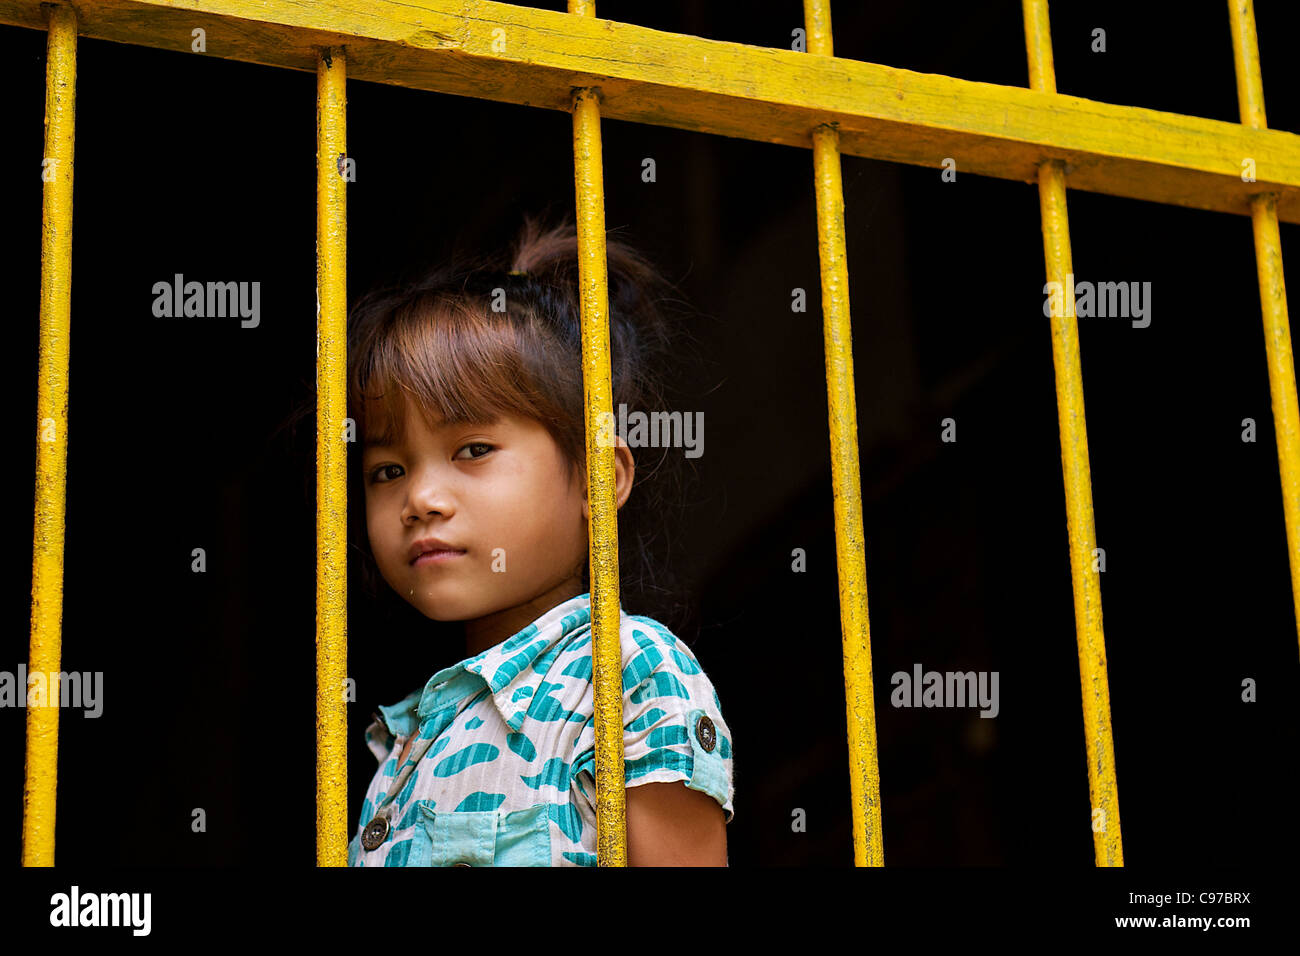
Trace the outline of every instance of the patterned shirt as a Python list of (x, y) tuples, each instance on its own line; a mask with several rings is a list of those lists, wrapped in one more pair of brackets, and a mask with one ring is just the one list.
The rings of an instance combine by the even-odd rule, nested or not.
[[(348, 857), (350, 866), (444, 866), (456, 864), (510, 866), (596, 866), (595, 770), (590, 595), (590, 591), (557, 605), (503, 643), (434, 674), (423, 687), (396, 704), (382, 707), (366, 731), (366, 743), (381, 765), (369, 787)], [(722, 806), (727, 824), (733, 819), (732, 744), (716, 692), (690, 649), (657, 620), (620, 611), (626, 787), (673, 780), (710, 795)], [(396, 757), (412, 734), (418, 734), (406, 764), (425, 740), (433, 741), (392, 804), (391, 827), (383, 843), (367, 852), (360, 838), (400, 771)]]

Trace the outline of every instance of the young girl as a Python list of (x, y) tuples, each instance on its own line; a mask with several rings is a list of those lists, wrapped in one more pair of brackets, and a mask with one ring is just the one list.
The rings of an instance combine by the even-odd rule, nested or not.
[[(577, 239), (571, 224), (544, 231), (528, 221), (508, 270), (485, 261), (444, 267), (411, 284), (370, 293), (355, 305), (349, 326), (349, 414), (357, 424), (369, 549), (377, 570), (393, 592), (433, 622), (463, 622), (463, 660), (427, 677), (403, 701), (380, 708), (365, 737), (380, 766), (368, 789), (348, 860), (356, 866), (596, 866), (595, 767), (584, 407), (577, 280)], [(733, 818), (732, 742), (715, 690), (690, 649), (657, 619), (620, 611), (628, 862), (632, 865), (726, 865), (725, 824)], [(669, 327), (655, 305), (663, 280), (636, 252), (613, 240), (607, 242), (613, 406), (639, 409), (660, 397), (657, 366), (669, 356)], [(655, 579), (650, 534), (626, 533), (620, 510), (620, 573), (625, 585)], [(620, 509), (658, 477), (640, 471), (623, 435), (616, 437), (616, 500)]]

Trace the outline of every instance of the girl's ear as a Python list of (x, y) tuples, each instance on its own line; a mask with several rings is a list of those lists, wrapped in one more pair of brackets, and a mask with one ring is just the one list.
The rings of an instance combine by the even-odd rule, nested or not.
[(616, 484), (616, 500), (617, 506), (620, 510), (630, 495), (633, 485), (635, 470), (635, 461), (629, 447), (620, 436), (615, 452)]
[[(629, 447), (622, 437), (616, 436), (615, 462), (616, 505), (620, 510), (630, 495), (634, 480), (635, 470), (635, 461)], [(584, 519), (590, 521), (590, 511), (587, 490), (584, 484), (583, 495), (582, 512)]]

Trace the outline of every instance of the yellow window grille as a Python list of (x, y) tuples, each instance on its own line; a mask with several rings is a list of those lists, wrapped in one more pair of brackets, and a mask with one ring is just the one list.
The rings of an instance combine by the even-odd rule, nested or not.
[[(1241, 124), (1084, 100), (1056, 93), (1047, 0), (1022, 0), (1030, 89), (959, 80), (833, 57), (829, 0), (805, 0), (807, 54), (708, 40), (597, 19), (594, 3), (570, 0), (568, 14), (490, 2), (373, 0), (364, 14), (344, 5), (277, 0), (106, 0), (92, 4), (0, 0), (0, 22), (48, 31), (36, 476), (30, 669), (57, 673), (60, 663), (66, 473), (74, 119), (77, 35), (173, 50), (188, 50), (193, 30), (237, 26), (225, 58), (313, 72), (318, 76), (317, 761), (317, 859), (320, 866), (346, 863), (346, 716), (340, 688), (346, 672), (346, 458), (343, 447), (346, 286), (345, 118), (347, 77), (572, 112), (582, 291), (582, 354), (587, 410), (597, 755), (598, 860), (601, 865), (626, 865), (613, 452), (594, 441), (596, 417), (611, 410), (600, 120), (608, 117), (812, 149), (816, 201), (856, 864), (883, 865), (883, 857), (840, 164), (841, 153), (929, 167), (941, 156), (961, 154), (972, 173), (1038, 184), (1048, 282), (1061, 282), (1072, 270), (1065, 187), (1252, 217), (1295, 607), (1300, 621), (1300, 432), (1278, 222), (1300, 222), (1300, 136), (1266, 128), (1252, 0), (1228, 0)], [(1108, 824), (1093, 832), (1097, 865), (1123, 865), (1099, 585), (1091, 558), (1094, 524), (1076, 318), (1067, 300), (1051, 322), (1091, 802)], [(49, 706), (28, 708), (23, 824), (23, 865), (53, 865), (59, 682), (54, 682)], [(1252, 159), (1257, 177), (1241, 176), (1244, 157)]]

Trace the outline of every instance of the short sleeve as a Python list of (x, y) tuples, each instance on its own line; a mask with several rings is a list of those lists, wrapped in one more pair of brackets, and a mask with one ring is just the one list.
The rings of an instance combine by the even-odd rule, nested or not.
[[(733, 819), (732, 739), (715, 689), (690, 649), (664, 626), (648, 617), (624, 615), (621, 628), (625, 785), (631, 788), (645, 783), (682, 781), (687, 787), (711, 795), (723, 809), (727, 824)], [(575, 784), (589, 802), (594, 802), (594, 723), (589, 723), (579, 742), (580, 759), (574, 765)]]
[(388, 730), (383, 719), (379, 714), (375, 712), (372, 716), (372, 721), (365, 730), (365, 739), (367, 747), (381, 765), (391, 754), (393, 749), (394, 737)]

